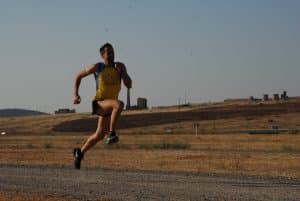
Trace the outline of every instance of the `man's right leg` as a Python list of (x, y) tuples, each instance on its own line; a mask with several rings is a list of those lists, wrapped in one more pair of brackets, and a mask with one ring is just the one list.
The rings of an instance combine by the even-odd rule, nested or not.
[(98, 124), (97, 129), (95, 133), (89, 137), (80, 150), (79, 148), (75, 149), (74, 150), (74, 155), (75, 159), (74, 162), (75, 168), (80, 169), (81, 163), (82, 158), (83, 160), (84, 153), (85, 153), (98, 142), (102, 140), (104, 137), (106, 133), (108, 133), (110, 121), (110, 117), (101, 117), (100, 115), (98, 122)]
[(123, 109), (124, 105), (125, 104), (121, 101), (117, 100), (107, 99), (108, 100), (98, 101), (98, 111), (100, 115), (110, 114), (109, 135), (106, 143), (110, 144), (118, 142), (118, 137), (115, 132), (117, 122)]

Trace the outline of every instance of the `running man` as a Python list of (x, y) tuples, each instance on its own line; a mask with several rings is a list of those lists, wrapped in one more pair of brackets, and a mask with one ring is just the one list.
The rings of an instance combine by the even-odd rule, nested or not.
[(107, 43), (100, 48), (100, 55), (103, 60), (103, 64), (102, 62), (88, 66), (82, 71), (78, 74), (75, 80), (74, 93), (74, 104), (78, 104), (81, 102), (81, 98), (79, 95), (79, 88), (82, 78), (92, 74), (94, 75), (96, 83), (96, 94), (94, 99), (92, 103), (92, 114), (95, 114), (99, 116), (97, 130), (89, 137), (81, 148), (76, 148), (73, 150), (74, 158), (74, 164), (76, 169), (80, 169), (82, 160), (86, 152), (98, 142), (102, 140), (108, 134), (107, 138), (106, 143), (109, 144), (117, 143), (119, 139), (116, 133), (116, 124), (125, 104), (118, 99), (119, 93), (121, 89), (121, 81), (122, 79), (124, 84), (129, 90), (132, 86), (132, 82), (131, 79), (127, 73), (126, 67), (123, 63), (114, 61), (114, 50), (111, 44)]

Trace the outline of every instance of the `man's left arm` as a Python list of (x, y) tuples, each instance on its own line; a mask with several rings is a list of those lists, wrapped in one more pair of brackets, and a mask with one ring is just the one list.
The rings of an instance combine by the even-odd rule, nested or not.
[(121, 77), (125, 86), (129, 89), (132, 88), (132, 81), (130, 77), (127, 72), (126, 66), (122, 63), (118, 64), (120, 65)]

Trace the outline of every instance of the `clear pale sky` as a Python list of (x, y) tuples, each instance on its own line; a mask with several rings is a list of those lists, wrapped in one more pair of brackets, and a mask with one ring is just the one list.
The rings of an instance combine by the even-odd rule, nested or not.
[[(82, 112), (90, 112), (90, 102), (95, 92), (95, 84), (92, 76), (84, 79), (80, 88), (80, 94), (83, 100), (81, 105), (75, 107), (72, 102), (74, 79), (77, 73), (86, 66), (100, 61), (98, 48), (107, 41), (115, 46), (116, 60), (124, 62), (133, 80), (132, 103), (136, 104), (136, 97), (146, 97), (150, 106), (177, 104), (179, 99), (183, 102), (186, 94), (188, 102), (220, 101), (229, 98), (246, 98), (250, 96), (261, 97), (263, 93), (274, 94), (287, 90), (289, 96), (300, 96), (300, 1), (294, 0), (179, 0), (113, 0), (109, 1), (91, 0), (54, 0), (50, 1), (32, 0), (0, 0), (0, 94), (0, 108), (23, 108), (51, 112), (58, 108), (73, 108)], [(126, 100), (124, 85), (119, 99)]]

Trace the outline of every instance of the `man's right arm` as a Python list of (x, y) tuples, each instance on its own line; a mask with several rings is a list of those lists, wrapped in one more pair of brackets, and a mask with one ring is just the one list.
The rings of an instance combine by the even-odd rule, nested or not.
[(74, 104), (79, 104), (81, 100), (80, 96), (79, 95), (79, 87), (82, 79), (87, 76), (96, 72), (97, 72), (97, 64), (93, 64), (89, 66), (85, 68), (85, 69), (78, 73), (78, 74), (75, 79), (74, 90), (74, 101), (73, 99)]

